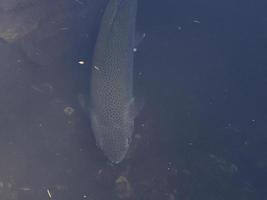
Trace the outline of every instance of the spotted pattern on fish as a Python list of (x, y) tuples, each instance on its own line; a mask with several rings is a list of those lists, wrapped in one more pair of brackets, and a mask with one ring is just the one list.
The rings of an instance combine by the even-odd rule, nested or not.
[(90, 93), (91, 99), (91, 121), (93, 131), (98, 145), (110, 161), (114, 163), (118, 163), (122, 161), (127, 153), (134, 128), (134, 116), (131, 116), (130, 110), (133, 105), (133, 55), (136, 13), (137, 7), (137, 0), (110, 0), (107, 5), (102, 20), (95, 48), (93, 60), (93, 67), (91, 79), (91, 89)]

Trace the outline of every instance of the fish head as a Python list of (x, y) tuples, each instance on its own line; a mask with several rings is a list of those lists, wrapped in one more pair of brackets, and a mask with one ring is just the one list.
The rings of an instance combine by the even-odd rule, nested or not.
[(99, 123), (96, 119), (92, 121), (92, 126), (95, 137), (97, 142), (97, 146), (103, 151), (105, 155), (111, 163), (117, 164), (121, 162), (125, 157), (128, 151), (131, 142), (131, 138), (134, 128), (134, 122), (133, 120), (116, 124), (111, 124), (99, 125), (102, 123)]

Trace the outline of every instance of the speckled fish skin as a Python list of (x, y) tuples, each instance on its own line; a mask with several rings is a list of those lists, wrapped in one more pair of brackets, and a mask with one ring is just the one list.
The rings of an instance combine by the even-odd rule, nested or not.
[(93, 67), (91, 79), (91, 121), (92, 127), (96, 140), (97, 144), (111, 162), (116, 164), (122, 161), (126, 156), (130, 143), (132, 134), (134, 130), (134, 117), (131, 112), (134, 103), (133, 92), (133, 63), (134, 51), (133, 53), (134, 43), (135, 27), (137, 4), (137, 0), (110, 0), (108, 3), (103, 15), (93, 57)]

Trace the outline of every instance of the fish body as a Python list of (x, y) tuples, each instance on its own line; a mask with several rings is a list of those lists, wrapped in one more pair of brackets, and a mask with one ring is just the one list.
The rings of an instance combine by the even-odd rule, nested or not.
[(91, 79), (91, 84), (90, 97), (91, 107), (90, 111), (92, 127), (97, 144), (107, 157), (113, 163), (120, 163), (125, 157), (129, 147), (134, 129), (134, 115), (135, 103), (133, 95), (133, 66), (134, 52), (133, 52), (135, 36), (135, 27), (137, 4), (137, 0), (110, 0), (108, 3), (103, 15), (101, 24), (95, 47), (93, 61), (93, 67)]

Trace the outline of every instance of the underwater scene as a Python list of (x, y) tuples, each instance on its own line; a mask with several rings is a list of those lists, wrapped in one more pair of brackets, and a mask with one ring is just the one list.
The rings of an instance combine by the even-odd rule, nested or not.
[(253, 1), (243, 0), (205, 0), (199, 1), (187, 0), (5, 0), (0, 1), (0, 200), (187, 200), (267, 200), (267, 2), (262, 0)]

